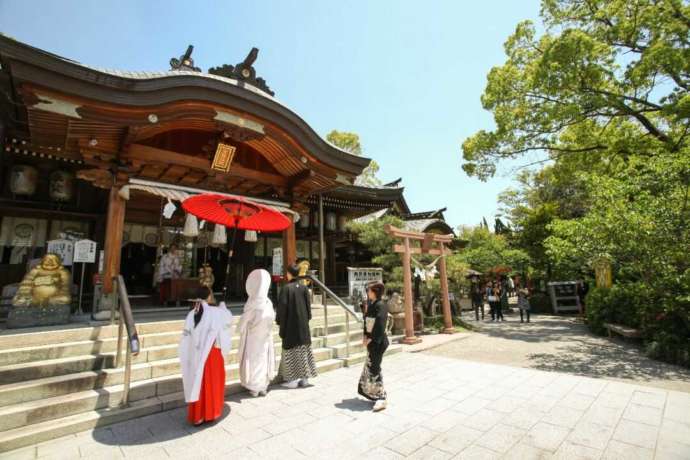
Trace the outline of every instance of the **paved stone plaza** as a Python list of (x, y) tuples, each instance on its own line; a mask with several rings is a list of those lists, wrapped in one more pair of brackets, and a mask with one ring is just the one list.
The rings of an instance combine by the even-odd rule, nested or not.
[(245, 394), (236, 395), (228, 400), (230, 411), (216, 424), (198, 428), (188, 426), (184, 420), (185, 410), (180, 409), (62, 438), (0, 456), (7, 459), (139, 458), (143, 459), (292, 458), (407, 458), (430, 459), (462, 458), (493, 459), (581, 458), (588, 459), (690, 459), (690, 394), (613, 381), (499, 365), (473, 362), (421, 353), (401, 353), (384, 360), (384, 373), (390, 397), (390, 409), (376, 414), (370, 412), (370, 404), (358, 398), (355, 390), (360, 368), (341, 369), (319, 376), (310, 388), (295, 390), (274, 389), (266, 398), (252, 399)]

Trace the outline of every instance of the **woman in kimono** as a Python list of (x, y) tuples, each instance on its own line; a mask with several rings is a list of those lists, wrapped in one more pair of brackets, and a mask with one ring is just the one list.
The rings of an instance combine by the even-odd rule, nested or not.
[(224, 405), (225, 387), (225, 366), (224, 357), (230, 352), (232, 315), (223, 302), (216, 306), (208, 304), (212, 293), (207, 286), (198, 287), (196, 304), (187, 316), (179, 348), (185, 400), (188, 404), (188, 421), (195, 426), (217, 419), (222, 413)]
[(381, 300), (384, 290), (384, 285), (380, 282), (371, 282), (367, 288), (368, 304), (364, 317), (364, 329), (363, 344), (367, 350), (367, 356), (358, 386), (358, 393), (364, 397), (374, 402), (373, 411), (377, 412), (385, 409), (387, 405), (387, 395), (383, 385), (381, 366), (383, 356), (389, 345), (386, 329), (388, 314), (387, 305)]
[(239, 325), (240, 341), (239, 347), (240, 373), (240, 382), (254, 397), (266, 395), (268, 386), (275, 376), (275, 354), (273, 340), (273, 327), (275, 316), (273, 305), (268, 296), (271, 280), (270, 274), (266, 270), (256, 269), (251, 272), (246, 281), (246, 290), (248, 297)]
[(530, 321), (530, 315), (531, 305), (529, 299), (529, 290), (526, 288), (520, 288), (519, 286), (517, 291), (518, 297), (518, 305), (520, 316), (520, 323), (524, 322), (524, 317), (526, 317), (526, 322), (529, 323)]
[(287, 266), (287, 278), (288, 282), (279, 292), (276, 319), (279, 326), (279, 331), (282, 342), (282, 353), (279, 373), (285, 382), (282, 386), (292, 389), (302, 386), (307, 386), (309, 378), (316, 377), (316, 367), (311, 345), (311, 338), (309, 322), (312, 316), (309, 289), (298, 280), (299, 270), (298, 265)]

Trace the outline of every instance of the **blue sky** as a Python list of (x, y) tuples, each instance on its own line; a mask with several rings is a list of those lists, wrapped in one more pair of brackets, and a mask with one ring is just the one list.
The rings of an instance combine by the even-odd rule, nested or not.
[(29, 44), (90, 65), (127, 70), (168, 70), (168, 60), (183, 53), (189, 43), (194, 45), (195, 64), (205, 70), (215, 65), (240, 62), (253, 45), (261, 49), (255, 66), (276, 93), (276, 97), (297, 112), (323, 137), (331, 128), (359, 133), (366, 155), (377, 160), (381, 167), (380, 176), (385, 182), (403, 176), (406, 199), (414, 212), (448, 206), (447, 219), (451, 225), (474, 224), (496, 212), (496, 195), (511, 184), (509, 167), (487, 184), (466, 176), (461, 169), (461, 142), (477, 130), (492, 128), (492, 116), (481, 108), (480, 99), (490, 67), (504, 63), (503, 43), (522, 19), (538, 20), (539, 0), (458, 0), (436, 1), (381, 0), (341, 1), (315, 0), (137, 1), (72, 1), (0, 0), (0, 31)]

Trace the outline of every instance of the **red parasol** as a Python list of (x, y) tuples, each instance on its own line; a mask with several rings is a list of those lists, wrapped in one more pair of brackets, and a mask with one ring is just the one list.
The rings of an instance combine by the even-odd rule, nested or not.
[(234, 243), (237, 229), (264, 232), (279, 232), (288, 228), (291, 224), (291, 220), (280, 212), (262, 204), (256, 203), (241, 197), (233, 197), (225, 195), (211, 194), (199, 194), (186, 199), (182, 202), (182, 207), (186, 212), (206, 221), (232, 228), (232, 235), (228, 245), (228, 262), (226, 268), (226, 275), (223, 289), (224, 293), (223, 297), (227, 300), (227, 282), (229, 278), (231, 260), (233, 256)]
[(233, 197), (215, 194), (199, 194), (183, 200), (182, 206), (185, 211), (201, 219), (235, 229), (265, 232), (277, 232), (285, 230), (291, 224), (290, 219), (280, 212), (264, 205), (250, 201), (241, 197)]

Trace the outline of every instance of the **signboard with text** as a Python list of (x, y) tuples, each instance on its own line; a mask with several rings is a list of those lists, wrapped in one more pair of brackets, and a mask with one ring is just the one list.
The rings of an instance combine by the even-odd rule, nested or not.
[(94, 241), (86, 239), (75, 242), (74, 247), (73, 263), (93, 263), (96, 261), (96, 257), (97, 243)]
[(373, 281), (383, 281), (382, 268), (356, 268), (348, 267), (348, 293), (353, 302), (357, 302), (365, 297), (367, 283), (368, 284)]

